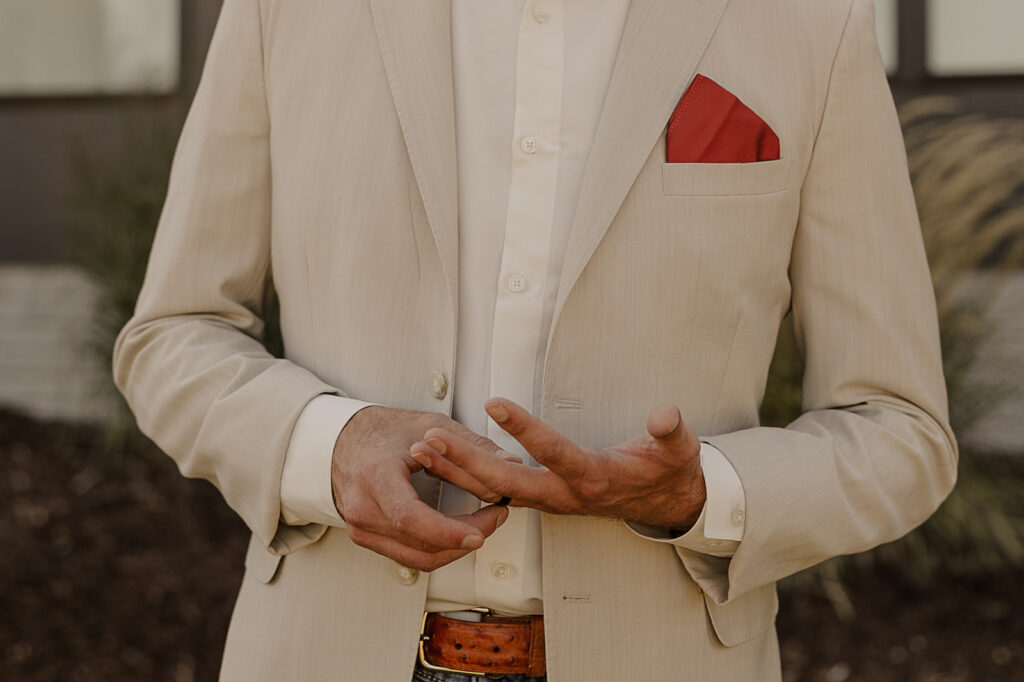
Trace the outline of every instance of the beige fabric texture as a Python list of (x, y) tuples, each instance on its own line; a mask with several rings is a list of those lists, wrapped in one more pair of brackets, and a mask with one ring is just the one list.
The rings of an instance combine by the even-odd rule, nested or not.
[[(544, 589), (549, 672), (551, 680), (779, 680), (775, 580), (832, 556), (862, 550), (906, 533), (935, 510), (955, 481), (956, 446), (948, 426), (934, 304), (898, 125), (875, 42), (871, 0), (633, 0), (582, 189), (549, 340), (541, 416), (581, 445), (608, 446), (640, 433), (648, 410), (662, 402), (676, 403), (695, 430), (724, 453), (741, 477), (747, 500), (747, 531), (734, 558), (717, 558), (649, 541), (608, 518), (543, 517)], [(253, 531), (246, 572), (226, 645), (222, 680), (409, 680), (428, 576), (411, 573), (351, 543), (344, 530), (280, 524), (279, 476), (294, 420), (312, 397), (330, 392), (403, 408), (448, 412), (452, 396), (433, 397), (431, 374), (454, 374), (458, 227), (448, 2), (442, 0), (225, 0), (201, 85), (178, 147), (165, 207), (135, 315), (117, 341), (114, 372), (142, 427), (190, 476), (209, 478)], [(781, 138), (782, 160), (745, 164), (665, 164), (665, 126), (678, 100), (697, 72), (716, 80), (766, 120)], [(805, 415), (785, 430), (758, 427), (758, 411), (779, 322), (791, 306), (806, 359)], [(270, 357), (260, 344), (265, 303), (276, 289), (288, 357)]]

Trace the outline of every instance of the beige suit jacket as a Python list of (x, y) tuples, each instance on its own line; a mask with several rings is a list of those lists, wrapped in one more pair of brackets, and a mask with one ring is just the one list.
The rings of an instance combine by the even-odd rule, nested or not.
[[(898, 126), (876, 46), (870, 0), (633, 0), (578, 204), (547, 351), (540, 416), (578, 443), (602, 447), (638, 434), (652, 405), (675, 402), (696, 431), (724, 452), (740, 476), (747, 499), (746, 535), (733, 559), (716, 558), (640, 538), (617, 521), (593, 518), (544, 516), (543, 577), (551, 680), (778, 680), (775, 580), (832, 556), (863, 550), (905, 533), (933, 512), (955, 481), (956, 448), (947, 423), (934, 303)], [(345, 530), (280, 524), (280, 474), (293, 423), (309, 399), (329, 392), (411, 409), (450, 412), (451, 394), (436, 399), (431, 375), (455, 373), (458, 219), (448, 1), (442, 0), (226, 0), (201, 85), (178, 148), (166, 203), (138, 307), (116, 344), (115, 374), (143, 429), (175, 459), (185, 475), (210, 479), (254, 532), (221, 673), (224, 680), (408, 680), (428, 578), (350, 543)], [(782, 160), (747, 164), (665, 164), (665, 123), (695, 73), (715, 79), (766, 120), (781, 139)], [(758, 411), (779, 322), (791, 307), (806, 360), (803, 416), (785, 430), (758, 427)], [(261, 346), (262, 312), (271, 290), (279, 297), (287, 358), (275, 360)]]

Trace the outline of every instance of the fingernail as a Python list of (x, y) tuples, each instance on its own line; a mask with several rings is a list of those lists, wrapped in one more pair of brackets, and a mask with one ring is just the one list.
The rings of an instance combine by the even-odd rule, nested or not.
[(442, 455), (446, 454), (446, 444), (438, 438), (431, 438), (425, 442), (436, 451)]
[(488, 414), (498, 423), (503, 423), (508, 420), (509, 414), (505, 407), (500, 403), (493, 403), (488, 406), (487, 409)]
[(483, 544), (483, 538), (479, 535), (469, 535), (464, 538), (461, 545), (463, 549), (474, 550), (479, 549)]
[(496, 525), (496, 529), (500, 527), (505, 523), (509, 516), (509, 512), (508, 508), (504, 508), (504, 509), (499, 515)]
[(428, 455), (420, 451), (416, 451), (411, 453), (411, 457), (418, 463), (426, 469), (428, 469), (431, 467), (432, 463)]

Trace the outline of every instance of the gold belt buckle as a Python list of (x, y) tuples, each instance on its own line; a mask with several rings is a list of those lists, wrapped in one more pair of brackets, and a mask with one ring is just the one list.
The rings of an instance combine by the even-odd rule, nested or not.
[[(499, 675), (455, 669), (435, 665), (427, 661), (425, 653), (424, 643), (429, 640), (429, 636), (424, 634), (426, 621), (430, 613), (425, 611), (421, 623), (418, 648), (418, 659), (420, 664), (429, 670), (437, 672), (447, 672), (492, 679), (500, 679), (506, 676), (502, 674)], [(490, 614), (491, 610), (487, 608), (479, 607), (468, 610), (484, 614)]]

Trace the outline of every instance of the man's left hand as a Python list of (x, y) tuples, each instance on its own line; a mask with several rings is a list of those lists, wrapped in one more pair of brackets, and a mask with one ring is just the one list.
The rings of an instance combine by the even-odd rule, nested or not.
[(411, 456), (441, 479), (452, 479), (460, 469), (469, 474), (495, 494), (510, 498), (512, 506), (532, 507), (548, 513), (605, 516), (662, 528), (687, 529), (696, 522), (707, 496), (699, 457), (700, 443), (675, 406), (665, 405), (654, 408), (647, 418), (647, 433), (613, 447), (600, 449), (580, 447), (518, 405), (506, 399), (493, 398), (484, 405), (488, 415), (525, 448), (542, 467), (534, 467), (497, 457), (441, 427), (426, 431), (423, 441), (412, 445)]

